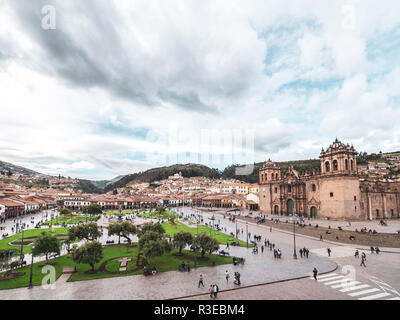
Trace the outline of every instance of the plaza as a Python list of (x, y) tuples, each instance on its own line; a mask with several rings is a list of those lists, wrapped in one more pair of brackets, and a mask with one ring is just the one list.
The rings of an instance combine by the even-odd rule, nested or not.
[[(400, 262), (400, 248), (382, 248), (379, 255), (371, 254), (368, 247), (353, 246), (337, 242), (323, 241), (307, 236), (296, 234), (296, 247), (297, 259), (293, 259), (294, 247), (293, 233), (253, 222), (242, 220), (238, 217), (235, 222), (229, 221), (227, 211), (212, 212), (189, 208), (175, 208), (177, 214), (187, 217), (186, 222), (196, 216), (201, 217), (204, 224), (213, 221), (228, 235), (238, 228), (238, 240), (242, 240), (242, 245), (226, 247), (225, 243), (220, 242), (220, 248), (228, 252), (231, 256), (239, 256), (245, 259), (244, 265), (233, 265), (230, 260), (220, 265), (192, 268), (190, 272), (183, 272), (176, 270), (160, 272), (153, 276), (145, 276), (141, 273), (107, 278), (84, 280), (84, 277), (72, 282), (74, 274), (60, 274), (52, 289), (35, 286), (31, 289), (24, 287), (4, 290), (0, 290), (0, 299), (52, 299), (72, 300), (85, 299), (89, 300), (106, 299), (132, 300), (175, 299), (208, 299), (208, 286), (217, 282), (219, 289), (219, 298), (236, 300), (245, 299), (356, 299), (370, 296), (379, 299), (395, 299), (399, 297), (400, 281), (397, 275), (397, 267)], [(354, 270), (354, 291), (342, 292), (341, 283), (349, 269)], [(282, 259), (275, 258), (272, 251), (266, 246), (262, 253), (260, 249), (266, 239), (282, 251)], [(353, 256), (356, 248), (367, 253), (367, 268), (359, 267), (359, 260)], [(322, 282), (311, 279), (314, 267), (318, 270), (319, 276), (333, 281), (332, 288)], [(258, 253), (253, 253), (252, 244), (254, 234), (262, 237), (260, 242), (256, 242), (259, 248)], [(241, 272), (241, 286), (235, 285), (233, 280), (233, 272)], [(310, 252), (309, 258), (300, 257), (299, 248), (307, 247)], [(102, 216), (97, 223), (105, 228), (108, 224), (109, 217)], [(109, 237), (104, 233), (100, 240), (104, 244), (111, 239), (118, 241), (116, 236)], [(204, 287), (197, 287), (200, 274), (204, 277)], [(147, 220), (136, 216), (135, 223), (142, 224)], [(197, 225), (188, 223), (188, 227), (197, 233)], [(250, 238), (246, 242), (246, 229), (251, 234)], [(326, 252), (328, 246), (332, 251), (330, 258)], [(226, 281), (226, 270), (232, 276)], [(211, 230), (213, 234), (218, 230)], [(28, 253), (26, 259), (30, 261)], [(357, 292), (364, 292), (358, 296)]]

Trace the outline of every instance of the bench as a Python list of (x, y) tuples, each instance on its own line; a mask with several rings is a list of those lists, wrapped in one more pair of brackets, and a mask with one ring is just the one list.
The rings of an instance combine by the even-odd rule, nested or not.
[(220, 252), (219, 250), (219, 255), (222, 256), (229, 256), (230, 255), (229, 252), (227, 252), (223, 250), (221, 250)]

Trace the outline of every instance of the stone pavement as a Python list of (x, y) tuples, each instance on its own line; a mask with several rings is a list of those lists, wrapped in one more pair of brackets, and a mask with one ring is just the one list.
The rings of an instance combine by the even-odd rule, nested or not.
[[(320, 273), (330, 272), (336, 269), (336, 263), (330, 260), (313, 255), (308, 259), (299, 259), (295, 260), (288, 254), (284, 254), (282, 259), (274, 259), (272, 254), (269, 250), (258, 254), (253, 254), (248, 248), (231, 247), (229, 251), (233, 255), (245, 257), (246, 261), (244, 266), (224, 265), (213, 267), (205, 267), (194, 269), (190, 272), (170, 271), (147, 277), (141, 275), (73, 282), (57, 281), (55, 290), (38, 287), (31, 289), (22, 288), (7, 290), (0, 290), (0, 299), (48, 299), (52, 300), (57, 299), (118, 299), (122, 300), (139, 299), (170, 299), (207, 293), (210, 284), (217, 283), (221, 290), (237, 288), (232, 282), (234, 271), (240, 271), (242, 287), (271, 282), (310, 276), (312, 269), (316, 266)], [(203, 274), (205, 287), (198, 288), (199, 273)], [(227, 269), (231, 276), (227, 284), (224, 276)]]

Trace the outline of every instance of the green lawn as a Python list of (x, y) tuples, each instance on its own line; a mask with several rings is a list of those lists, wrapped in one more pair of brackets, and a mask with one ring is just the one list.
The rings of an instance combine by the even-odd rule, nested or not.
[(41, 225), (63, 225), (61, 224), (69, 225), (73, 225), (81, 223), (92, 222), (93, 222), (97, 221), (99, 216), (89, 216), (87, 217), (83, 215), (77, 215), (75, 216), (70, 216), (72, 217), (66, 216), (62, 216), (52, 219), (51, 220), (44, 223)]
[(167, 220), (172, 218), (177, 219), (181, 218), (180, 217), (180, 215), (176, 213), (166, 210), (165, 216), (163, 217), (158, 215), (157, 212), (153, 212), (149, 213), (150, 212), (142, 213), (138, 214), (139, 217), (152, 219)]
[[(61, 274), (63, 266), (76, 266), (77, 272), (72, 275), (69, 281), (74, 281), (89, 280), (102, 278), (117, 277), (138, 274), (143, 274), (143, 270), (132, 271), (124, 274), (111, 274), (100, 271), (99, 268), (103, 262), (111, 258), (137, 256), (138, 252), (138, 246), (117, 245), (105, 246), (103, 250), (103, 257), (102, 261), (95, 265), (95, 273), (87, 272), (91, 269), (89, 265), (81, 264), (77, 264), (72, 261), (69, 256), (63, 256), (50, 261), (54, 265), (57, 279)], [(159, 272), (178, 270), (179, 265), (184, 261), (194, 267), (195, 256), (193, 252), (184, 251), (182, 256), (177, 255), (178, 250), (174, 248), (171, 252), (159, 257), (152, 258), (149, 262), (151, 266), (155, 266)], [(0, 289), (6, 289), (29, 286), (30, 266), (27, 266), (14, 272), (24, 272), (24, 276), (9, 280), (0, 280)], [(197, 266), (211, 266), (214, 261), (216, 265), (232, 263), (232, 257), (224, 257), (216, 255), (211, 255), (207, 254), (202, 258), (197, 253)], [(40, 285), (43, 278), (46, 274), (42, 274), (41, 270), (45, 262), (34, 263), (33, 272), (33, 285)], [(119, 268), (119, 264), (113, 260), (105, 268), (110, 271), (117, 271)], [(134, 270), (136, 267), (135, 262), (128, 262), (128, 270)]]
[[(14, 251), (14, 256), (19, 254), (20, 252), (20, 246), (15, 246), (9, 245), (9, 242), (20, 240), (22, 240), (22, 233), (18, 233), (18, 234), (13, 235), (4, 239), (0, 240), (0, 250), (8, 250), (10, 249)], [(51, 232), (51, 231), (50, 227), (49, 229), (35, 229), (24, 231), (24, 239), (28, 238), (26, 237), (38, 236), (43, 232)], [(54, 228), (55, 232), (52, 234), (68, 234), (68, 228)], [(31, 253), (31, 246), (24, 246), (23, 248), (23, 252), (26, 253)]]
[[(220, 242), (220, 244), (226, 245), (226, 243), (231, 241), (236, 238), (232, 237), (231, 236), (213, 229), (199, 224), (198, 228), (198, 232), (204, 232), (208, 235), (210, 235), (215, 238)], [(194, 235), (197, 231), (197, 228), (191, 228), (179, 222), (175, 222), (175, 225), (167, 222), (162, 224), (162, 225), (166, 231), (167, 234), (172, 237), (175, 233), (183, 230), (186, 231), (190, 232)], [(246, 242), (237, 239), (234, 241), (239, 241), (240, 246), (245, 247), (246, 247)]]
[[(138, 210), (123, 210), (121, 211), (122, 215), (126, 215), (136, 213), (140, 211)], [(103, 214), (108, 215), (120, 215), (120, 211), (116, 210), (112, 211), (104, 211)]]

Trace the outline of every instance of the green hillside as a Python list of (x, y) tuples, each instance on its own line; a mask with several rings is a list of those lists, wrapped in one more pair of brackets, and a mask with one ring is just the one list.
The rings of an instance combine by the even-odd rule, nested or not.
[(143, 172), (136, 173), (127, 175), (115, 182), (107, 185), (104, 190), (106, 192), (118, 188), (123, 187), (130, 183), (141, 183), (146, 182), (150, 183), (156, 181), (166, 179), (173, 174), (181, 172), (183, 177), (192, 177), (201, 176), (211, 178), (219, 178), (221, 174), (218, 169), (212, 169), (206, 166), (198, 164), (177, 164), (172, 166), (149, 169)]

